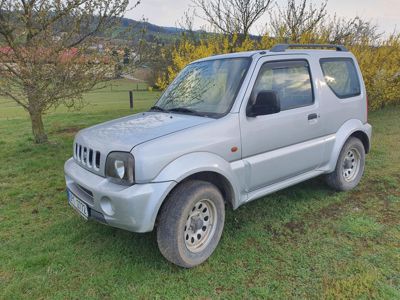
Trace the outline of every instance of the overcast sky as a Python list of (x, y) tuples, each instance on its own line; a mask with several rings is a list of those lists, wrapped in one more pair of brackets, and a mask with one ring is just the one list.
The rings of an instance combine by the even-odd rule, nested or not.
[[(400, 0), (329, 0), (328, 5), (328, 11), (332, 14), (336, 12), (338, 16), (347, 17), (351, 18), (357, 15), (373, 21), (383, 30), (387, 32), (392, 32), (395, 28), (400, 29)], [(127, 17), (138, 20), (143, 16), (151, 23), (163, 26), (175, 26), (188, 8), (193, 7), (191, 0), (141, 0), (142, 3), (135, 9), (127, 13)], [(267, 17), (263, 17), (252, 30), (252, 34), (259, 34), (263, 26), (267, 21)], [(286, 3), (286, 0), (275, 0), (278, 4)], [(323, 0), (313, 0), (313, 3), (319, 4)], [(197, 21), (196, 26), (199, 27), (202, 25), (202, 21)], [(136, 1), (130, 0), (132, 4)]]

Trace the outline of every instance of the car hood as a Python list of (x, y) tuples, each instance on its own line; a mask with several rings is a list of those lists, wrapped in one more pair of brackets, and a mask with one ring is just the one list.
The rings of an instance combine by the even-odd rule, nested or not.
[(83, 130), (78, 133), (76, 140), (78, 143), (89, 146), (104, 153), (108, 153), (112, 151), (122, 151), (129, 152), (133, 147), (150, 140), (205, 123), (213, 121), (213, 119), (205, 117), (181, 114), (156, 112), (145, 112), (103, 123)]

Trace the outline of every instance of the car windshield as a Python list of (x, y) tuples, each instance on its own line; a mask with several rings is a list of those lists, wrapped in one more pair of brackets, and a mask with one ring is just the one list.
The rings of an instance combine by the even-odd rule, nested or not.
[(155, 110), (166, 111), (207, 116), (216, 117), (226, 114), (230, 109), (244, 77), (250, 64), (250, 58), (233, 58), (229, 59), (221, 59), (209, 60), (190, 64), (180, 72), (176, 79), (171, 84), (164, 93), (153, 108)]

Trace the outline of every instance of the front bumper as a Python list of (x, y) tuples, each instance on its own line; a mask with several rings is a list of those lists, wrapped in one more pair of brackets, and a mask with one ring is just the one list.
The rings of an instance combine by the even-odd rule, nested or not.
[(105, 178), (87, 171), (81, 167), (71, 158), (66, 162), (64, 167), (67, 189), (81, 200), (87, 204), (91, 212), (91, 218), (111, 226), (135, 232), (147, 232), (153, 230), (158, 211), (162, 203), (172, 189), (176, 185), (175, 181), (162, 182), (142, 184), (137, 184), (128, 187), (112, 183)]

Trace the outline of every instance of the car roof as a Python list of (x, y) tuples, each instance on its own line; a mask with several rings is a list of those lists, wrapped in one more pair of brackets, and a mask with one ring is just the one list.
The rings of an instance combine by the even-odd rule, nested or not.
[(328, 50), (312, 49), (292, 49), (279, 52), (274, 52), (270, 50), (260, 50), (241, 52), (232, 53), (216, 55), (211, 56), (197, 60), (192, 62), (193, 63), (210, 60), (222, 59), (235, 58), (253, 58), (265, 56), (271, 56), (294, 55), (307, 55), (317, 57), (328, 57), (326, 58), (333, 57), (352, 57), (351, 52), (345, 51)]

